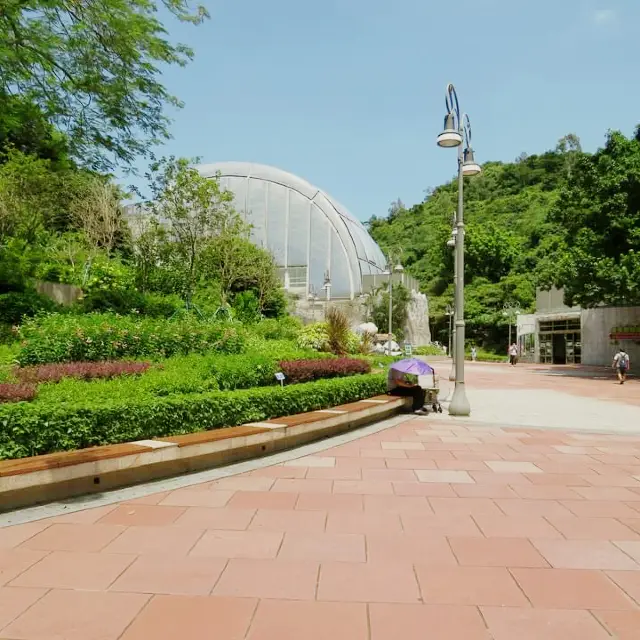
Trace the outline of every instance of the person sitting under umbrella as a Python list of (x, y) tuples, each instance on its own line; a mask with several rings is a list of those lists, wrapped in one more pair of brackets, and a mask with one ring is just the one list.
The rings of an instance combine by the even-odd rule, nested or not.
[[(387, 390), (390, 395), (409, 397), (413, 397), (412, 410), (417, 413), (424, 413), (424, 406), (426, 398), (426, 391), (418, 383), (418, 370), (414, 374), (411, 370), (411, 367), (403, 367), (402, 364), (408, 362), (405, 360), (398, 363), (394, 363), (389, 370), (387, 385)], [(402, 369), (409, 369), (408, 371)]]

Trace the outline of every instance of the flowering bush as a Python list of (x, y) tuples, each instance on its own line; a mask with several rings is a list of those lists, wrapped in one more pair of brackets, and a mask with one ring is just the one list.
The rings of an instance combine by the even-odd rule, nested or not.
[[(298, 333), (296, 344), (300, 349), (320, 351), (330, 351), (329, 331), (327, 323), (321, 322), (304, 326)], [(351, 331), (349, 331), (346, 337), (346, 348), (347, 352), (352, 354), (359, 353), (361, 340), (358, 335)]]
[(52, 314), (27, 321), (19, 328), (22, 345), (17, 360), (21, 366), (39, 364), (82, 361), (103, 361), (145, 357), (164, 358), (175, 355), (210, 352), (227, 353), (242, 353), (245, 347), (245, 335), (239, 325), (226, 322), (204, 322), (189, 316), (168, 320), (110, 314), (87, 314), (82, 316)]
[(14, 372), (15, 376), (24, 383), (58, 382), (64, 378), (75, 378), (83, 380), (100, 379), (108, 379), (124, 375), (138, 375), (144, 373), (151, 365), (147, 362), (126, 362), (111, 361), (107, 362), (77, 362), (21, 367), (15, 367)]
[(325, 378), (342, 377), (360, 374), (365, 374), (370, 372), (371, 368), (370, 364), (364, 360), (345, 358), (336, 358), (336, 359), (281, 361), (280, 368), (285, 375), (288, 383), (301, 383)]
[(34, 385), (26, 384), (0, 383), (0, 403), (5, 403), (27, 401), (32, 400), (36, 394), (36, 388)]

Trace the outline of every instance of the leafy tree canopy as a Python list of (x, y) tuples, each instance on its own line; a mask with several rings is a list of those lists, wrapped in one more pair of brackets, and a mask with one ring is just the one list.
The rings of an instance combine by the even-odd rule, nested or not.
[[(151, 144), (168, 137), (166, 105), (179, 106), (179, 100), (168, 93), (160, 81), (161, 67), (168, 65), (185, 65), (194, 54), (187, 45), (171, 43), (164, 26), (157, 16), (162, 6), (180, 21), (198, 24), (209, 16), (201, 5), (191, 11), (187, 0), (2, 0), (0, 6), (0, 114), (0, 139), (28, 138), (31, 116), (40, 130), (34, 139), (42, 141), (48, 139), (41, 129), (48, 123), (64, 133), (72, 156), (91, 168), (110, 171), (117, 164), (129, 165), (137, 155), (144, 154)], [(48, 144), (55, 146), (55, 137), (52, 133)]]

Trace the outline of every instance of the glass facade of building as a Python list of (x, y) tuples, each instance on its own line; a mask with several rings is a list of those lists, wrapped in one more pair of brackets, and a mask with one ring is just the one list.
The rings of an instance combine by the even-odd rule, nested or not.
[(238, 162), (229, 162), (198, 166), (198, 170), (205, 178), (219, 175), (221, 187), (234, 193), (235, 207), (252, 227), (251, 238), (254, 243), (271, 251), (278, 265), (286, 289), (302, 293), (316, 293), (321, 296), (326, 274), (331, 280), (331, 298), (351, 298), (362, 294), (362, 276), (380, 274), (386, 269), (386, 260), (379, 246), (374, 242), (361, 222), (326, 193), (301, 178), (269, 166)]

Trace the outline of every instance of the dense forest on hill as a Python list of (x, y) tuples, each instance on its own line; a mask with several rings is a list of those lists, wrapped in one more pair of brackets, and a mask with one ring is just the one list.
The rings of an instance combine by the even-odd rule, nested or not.
[[(467, 335), (470, 341), (491, 348), (506, 348), (508, 309), (518, 308), (523, 312), (533, 311), (536, 286), (565, 286), (567, 301), (588, 306), (599, 304), (640, 304), (640, 135), (629, 138), (617, 132), (609, 133), (604, 147), (592, 155), (582, 152), (578, 138), (573, 134), (561, 139), (555, 149), (539, 155), (522, 155), (511, 163), (487, 162), (480, 176), (465, 179), (466, 262), (465, 266)], [(385, 251), (401, 251), (403, 264), (419, 281), (430, 299), (430, 311), (434, 338), (446, 342), (447, 322), (445, 307), (453, 302), (453, 254), (446, 241), (450, 238), (457, 199), (457, 179), (429, 191), (422, 203), (407, 208), (399, 201), (392, 204), (386, 218), (373, 217), (367, 224), (371, 234)]]

